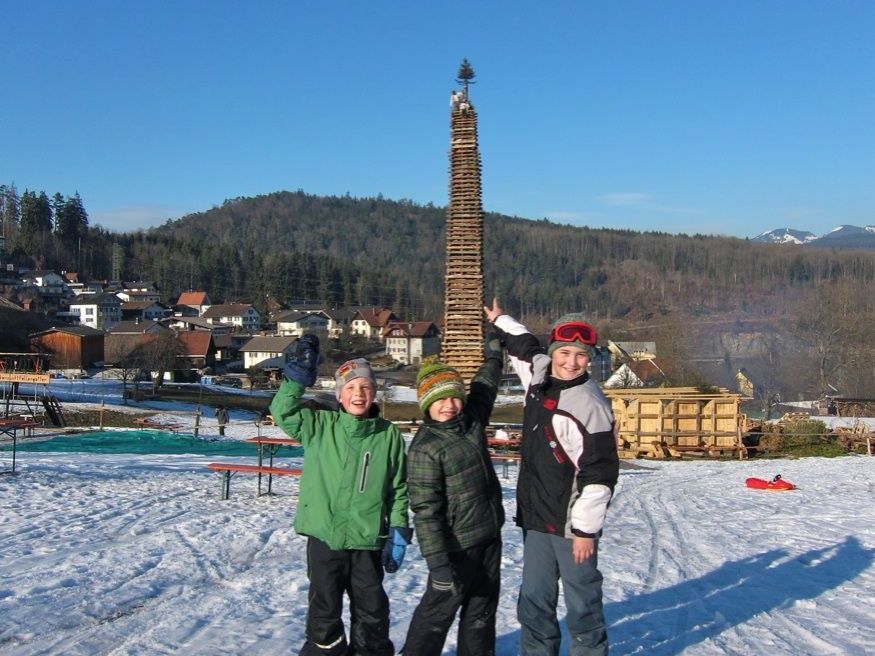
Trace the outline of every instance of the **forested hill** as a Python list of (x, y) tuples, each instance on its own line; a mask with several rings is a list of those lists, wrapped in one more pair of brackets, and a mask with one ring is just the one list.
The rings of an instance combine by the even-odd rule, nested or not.
[[(408, 318), (438, 317), (441, 313), (445, 209), (377, 198), (321, 197), (298, 192), (280, 192), (257, 197), (228, 200), (220, 207), (191, 215), (149, 231), (123, 235), (126, 271), (155, 280), (168, 295), (190, 287), (208, 289), (214, 299), (249, 299), (262, 303), (268, 295), (282, 301), (298, 298), (325, 299), (335, 304), (386, 304)], [(566, 311), (584, 309), (594, 317), (645, 320), (657, 314), (697, 315), (734, 313), (743, 316), (782, 315), (824, 284), (843, 282), (868, 286), (875, 278), (875, 255), (868, 253), (809, 251), (803, 248), (753, 243), (741, 239), (582, 228), (487, 214), (485, 227), (486, 295), (498, 294), (507, 308), (529, 317), (554, 317)]]

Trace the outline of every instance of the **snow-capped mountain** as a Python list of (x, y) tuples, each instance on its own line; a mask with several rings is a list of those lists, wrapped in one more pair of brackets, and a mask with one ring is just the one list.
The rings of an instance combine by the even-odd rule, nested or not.
[(842, 249), (875, 249), (875, 226), (860, 227), (851, 225), (840, 225), (826, 234), (819, 237), (810, 232), (786, 228), (775, 229), (761, 234), (751, 240), (756, 242), (786, 244), (802, 244), (814, 247)]
[(751, 240), (755, 242), (772, 243), (782, 243), (803, 244), (818, 239), (814, 233), (788, 228), (780, 228), (762, 233)]

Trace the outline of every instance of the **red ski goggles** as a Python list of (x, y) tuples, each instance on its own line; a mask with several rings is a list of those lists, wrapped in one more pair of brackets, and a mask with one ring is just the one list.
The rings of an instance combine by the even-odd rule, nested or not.
[(595, 345), (597, 342), (597, 335), (595, 329), (591, 326), (583, 322), (567, 322), (557, 326), (551, 331), (550, 342), (578, 342), (589, 345)]

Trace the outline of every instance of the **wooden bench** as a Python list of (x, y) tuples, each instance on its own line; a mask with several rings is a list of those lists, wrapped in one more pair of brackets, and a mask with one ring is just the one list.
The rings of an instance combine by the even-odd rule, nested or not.
[(239, 473), (250, 473), (258, 475), (258, 487), (257, 496), (261, 496), (261, 478), (264, 474), (268, 476), (268, 488), (267, 495), (271, 494), (272, 482), (273, 476), (291, 475), (298, 476), (302, 475), (302, 470), (293, 468), (250, 465), (230, 463), (211, 463), (206, 466), (212, 470), (222, 474), (221, 489), (221, 500), (228, 500), (230, 493), (230, 480), (232, 475)]
[(514, 461), (518, 464), (521, 459), (521, 455), (517, 452), (515, 453), (509, 452), (505, 453), (501, 453), (493, 451), (490, 451), (490, 457), (493, 462), (500, 461), (502, 462), (502, 477), (507, 479), (509, 468), (509, 464)]

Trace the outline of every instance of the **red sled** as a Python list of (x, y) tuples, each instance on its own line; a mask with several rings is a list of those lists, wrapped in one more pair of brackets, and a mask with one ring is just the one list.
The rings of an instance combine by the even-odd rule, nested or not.
[(787, 491), (796, 489), (795, 485), (783, 479), (780, 474), (777, 475), (770, 481), (758, 478), (750, 478), (746, 479), (746, 486), (753, 489), (758, 489), (772, 491)]

